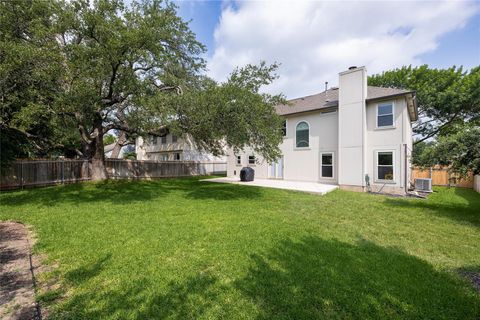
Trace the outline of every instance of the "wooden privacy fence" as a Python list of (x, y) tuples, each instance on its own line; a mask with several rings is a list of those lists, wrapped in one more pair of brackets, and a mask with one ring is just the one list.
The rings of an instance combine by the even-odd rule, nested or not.
[(474, 178), (474, 187), (473, 187), (475, 191), (480, 193), (480, 175), (475, 175)]
[(412, 179), (414, 182), (416, 178), (432, 178), (432, 185), (441, 186), (453, 186), (465, 188), (474, 188), (474, 181), (473, 176), (470, 172), (467, 178), (459, 178), (459, 176), (448, 171), (448, 169), (443, 167), (433, 167), (428, 169), (414, 168), (412, 170)]
[[(1, 178), (0, 185), (0, 189), (10, 189), (21, 188), (31, 186), (40, 186), (56, 184), (79, 182), (92, 179), (88, 160), (65, 160), (18, 160), (14, 162), (10, 168)], [(225, 162), (206, 162), (184, 161), (146, 161), (114, 159), (107, 159), (105, 164), (109, 178), (117, 179), (132, 178), (154, 178), (177, 177), (200, 175), (219, 174), (225, 174), (227, 170)]]
[(154, 161), (124, 160), (117, 159), (108, 159), (106, 162), (107, 171), (110, 178), (151, 178), (176, 177), (215, 174), (226, 174), (226, 162), (206, 162), (184, 161), (162, 161), (164, 162)]

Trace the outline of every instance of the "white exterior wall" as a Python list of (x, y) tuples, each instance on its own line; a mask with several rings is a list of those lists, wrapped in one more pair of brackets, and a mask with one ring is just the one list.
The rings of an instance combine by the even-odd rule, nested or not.
[(366, 114), (367, 81), (366, 69), (361, 67), (346, 71), (339, 74), (339, 126), (338, 124), (339, 170), (338, 181), (340, 185), (359, 187), (365, 186), (366, 158), (366, 152), (365, 147), (367, 140), (365, 131), (366, 125)]
[[(322, 113), (316, 112), (287, 116), (287, 134), (280, 146), (284, 164), (283, 179), (295, 181), (304, 181), (328, 183), (336, 184), (338, 175), (337, 166), (338, 141), (337, 136), (337, 131), (338, 116), (337, 112)], [(237, 155), (242, 156), (242, 165), (236, 165), (236, 155), (229, 149), (227, 161), (228, 162), (227, 171), (227, 175), (231, 177), (235, 176), (239, 177), (241, 168), (247, 166), (252, 167), (255, 171), (255, 177), (263, 179), (269, 178), (268, 164), (261, 157), (257, 156), (258, 163), (254, 165), (248, 164), (248, 156), (254, 154), (251, 149), (247, 149)], [(308, 122), (310, 129), (309, 148), (295, 148), (295, 130), (298, 123), (303, 121)], [(334, 178), (320, 178), (320, 156), (321, 152), (332, 152), (334, 164)]]
[[(255, 172), (255, 178), (264, 179), (268, 178), (268, 164), (260, 157), (253, 152), (251, 148), (247, 148), (242, 152), (235, 154), (230, 148), (227, 152), (227, 177), (240, 177), (240, 170), (244, 167), (252, 167)], [(254, 155), (257, 157), (257, 162), (254, 164), (248, 164), (248, 158), (250, 155)], [(241, 156), (241, 164), (237, 164), (236, 160), (237, 155)]]
[[(404, 144), (411, 145), (412, 141), (411, 134), (411, 127), (405, 98), (400, 98), (371, 102), (367, 104), (367, 135), (366, 158), (367, 168), (366, 172), (369, 176), (371, 185), (374, 191), (378, 190), (383, 186), (384, 191), (392, 192), (396, 191), (403, 192), (405, 184), (405, 167)], [(377, 161), (375, 153), (380, 151), (393, 151), (394, 157), (394, 180), (391, 182), (379, 182), (377, 178), (376, 165)], [(377, 128), (377, 104), (386, 102), (393, 102), (394, 108), (394, 124), (393, 128)], [(411, 138), (407, 139), (408, 135)], [(409, 163), (406, 167), (409, 168)]]
[[(317, 111), (290, 115), (286, 116), (287, 122), (287, 134), (280, 146), (284, 161), (283, 179), (295, 181), (306, 181), (337, 184), (347, 189), (364, 190), (366, 185), (365, 174), (369, 174), (372, 191), (379, 191), (397, 193), (403, 193), (410, 180), (410, 159), (409, 155), (405, 164), (405, 144), (410, 156), (413, 145), (412, 129), (405, 96), (387, 98), (382, 100), (367, 102), (367, 77), (365, 68), (362, 67), (340, 73), (339, 104), (338, 110), (332, 113), (324, 113)], [(239, 177), (241, 168), (247, 166), (254, 167), (256, 178), (269, 178), (269, 165), (260, 158), (255, 165), (248, 164), (248, 156), (254, 153), (248, 149), (239, 154), (242, 158), (242, 164), (236, 165), (236, 155), (229, 149), (227, 161), (227, 175)], [(386, 183), (377, 179), (377, 152), (392, 151), (394, 159), (394, 181)], [(382, 102), (394, 102), (394, 128), (377, 128), (377, 105)], [(309, 148), (295, 148), (295, 129), (297, 124), (302, 121), (306, 121), (310, 127)], [(325, 179), (320, 177), (321, 152), (333, 152), (334, 174), (334, 179)]]
[[(413, 182), (411, 177), (412, 175), (412, 164), (411, 164), (413, 149), (413, 133), (412, 124), (409, 112), (408, 113), (408, 109), (406, 106), (404, 113), (405, 112), (406, 116), (404, 116), (405, 121), (404, 122), (404, 142), (407, 146), (407, 181), (406, 179), (407, 186), (407, 190), (409, 186), (410, 188), (410, 182), (414, 183)], [(405, 100), (403, 100), (405, 104), (406, 104)]]

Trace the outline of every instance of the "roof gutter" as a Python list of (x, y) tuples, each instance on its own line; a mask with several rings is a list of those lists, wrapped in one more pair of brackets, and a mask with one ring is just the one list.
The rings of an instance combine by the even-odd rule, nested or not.
[(384, 96), (373, 98), (367, 98), (366, 100), (367, 102), (383, 100), (392, 98), (397, 97), (398, 97), (410, 94), (414, 94), (417, 92), (415, 91), (408, 91), (406, 92), (400, 93)]
[(281, 114), (277, 113), (278, 115), (283, 117), (288, 116), (302, 114), (307, 113), (322, 112), (326, 111), (330, 111), (338, 109), (338, 105), (331, 105), (333, 106), (324, 107), (320, 107), (313, 109), (301, 111), (296, 112), (288, 113)]

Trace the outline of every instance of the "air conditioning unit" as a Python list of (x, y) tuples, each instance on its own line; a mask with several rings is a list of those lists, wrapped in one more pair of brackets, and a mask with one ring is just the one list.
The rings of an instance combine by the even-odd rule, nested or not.
[(419, 191), (426, 192), (432, 192), (432, 179), (430, 178), (416, 178), (415, 181), (415, 189)]

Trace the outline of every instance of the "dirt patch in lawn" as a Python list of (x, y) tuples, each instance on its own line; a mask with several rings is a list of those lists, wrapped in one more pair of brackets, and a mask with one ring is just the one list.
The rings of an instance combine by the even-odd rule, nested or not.
[(459, 272), (460, 275), (465, 278), (475, 287), (479, 294), (480, 294), (480, 272), (474, 271), (476, 270), (470, 270), (463, 269), (459, 270)]
[(33, 257), (31, 253), (31, 248), (33, 240), (29, 231), (25, 225), (13, 222), (2, 222), (0, 225), (0, 319), (42, 319), (41, 311), (35, 300), (35, 266), (38, 265), (38, 260)]

